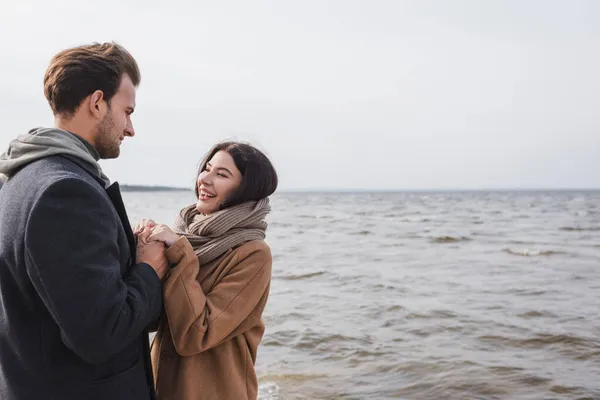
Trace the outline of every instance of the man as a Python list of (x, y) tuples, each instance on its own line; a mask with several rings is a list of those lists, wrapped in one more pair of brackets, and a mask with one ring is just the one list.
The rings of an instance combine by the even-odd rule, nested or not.
[(135, 107), (135, 92), (141, 78), (136, 61), (125, 49), (113, 43), (82, 46), (62, 51), (53, 58), (44, 78), (44, 91), (55, 117), (55, 129), (34, 129), (12, 141), (7, 152), (0, 157), (0, 173), (9, 177), (0, 192), (0, 398), (4, 400), (55, 399), (115, 400), (152, 399), (154, 395), (149, 353), (147, 326), (159, 316), (162, 302), (161, 279), (167, 270), (164, 243), (146, 243), (142, 236), (138, 248), (127, 218), (117, 182), (110, 186), (97, 161), (119, 157), (121, 141), (134, 135), (131, 117)]

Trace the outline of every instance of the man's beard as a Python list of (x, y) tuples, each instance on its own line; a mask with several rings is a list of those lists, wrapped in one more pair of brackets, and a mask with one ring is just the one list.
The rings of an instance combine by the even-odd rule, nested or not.
[(114, 124), (111, 112), (109, 111), (98, 125), (98, 132), (96, 142), (96, 147), (101, 159), (110, 159), (117, 158), (120, 154), (120, 141), (118, 137), (114, 136)]

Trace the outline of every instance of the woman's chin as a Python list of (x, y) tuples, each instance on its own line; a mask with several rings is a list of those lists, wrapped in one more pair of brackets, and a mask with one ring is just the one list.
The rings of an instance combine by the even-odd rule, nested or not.
[(196, 205), (196, 210), (201, 214), (209, 214), (213, 212), (212, 207), (201, 200), (198, 200), (197, 204)]

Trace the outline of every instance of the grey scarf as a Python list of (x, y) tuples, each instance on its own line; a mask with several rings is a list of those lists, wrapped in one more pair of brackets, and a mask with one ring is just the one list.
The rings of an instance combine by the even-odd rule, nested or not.
[(10, 142), (8, 150), (4, 154), (0, 155), (0, 173), (10, 178), (16, 171), (24, 166), (40, 159), (56, 155), (69, 155), (77, 158), (89, 164), (94, 168), (98, 175), (104, 182), (106, 187), (110, 186), (110, 181), (103, 172), (99, 164), (92, 156), (81, 141), (68, 132), (57, 128), (39, 128), (31, 130), (28, 134), (21, 135)]
[(177, 234), (184, 235), (190, 242), (199, 260), (200, 266), (214, 260), (232, 248), (236, 246), (252, 240), (264, 240), (267, 226), (265, 218), (270, 211), (270, 207), (268, 197), (257, 201), (251, 201), (227, 208), (208, 215), (203, 215), (198, 212), (195, 204), (188, 206), (181, 211), (174, 224), (174, 230)]

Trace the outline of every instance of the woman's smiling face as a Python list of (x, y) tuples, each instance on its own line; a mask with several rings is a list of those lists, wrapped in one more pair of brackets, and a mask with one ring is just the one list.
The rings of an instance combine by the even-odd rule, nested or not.
[(242, 181), (242, 174), (238, 169), (232, 157), (228, 152), (221, 150), (216, 153), (207, 163), (204, 169), (199, 175), (197, 181), (197, 186), (199, 198), (197, 203), (196, 208), (201, 214), (210, 214), (219, 210), (221, 203), (229, 198), (239, 187)]

